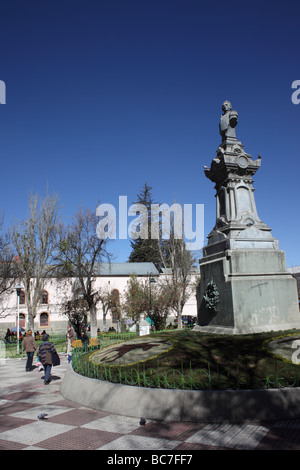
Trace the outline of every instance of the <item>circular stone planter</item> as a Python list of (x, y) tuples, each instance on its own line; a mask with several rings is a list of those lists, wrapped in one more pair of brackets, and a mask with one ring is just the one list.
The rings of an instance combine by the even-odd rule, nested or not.
[(300, 418), (300, 388), (292, 388), (249, 390), (199, 391), (155, 389), (117, 384), (81, 376), (73, 371), (72, 367), (68, 366), (61, 388), (61, 393), (65, 398), (94, 409), (101, 410), (115, 414), (140, 418), (142, 416), (147, 419), (201, 422), (224, 422), (263, 421)]

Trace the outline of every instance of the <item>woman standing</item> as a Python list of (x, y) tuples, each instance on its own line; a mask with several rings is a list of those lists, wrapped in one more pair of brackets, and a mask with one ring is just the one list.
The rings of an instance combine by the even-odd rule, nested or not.
[(36, 346), (35, 341), (32, 335), (32, 330), (28, 330), (23, 340), (22, 345), (23, 350), (25, 349), (27, 354), (26, 371), (31, 371), (32, 369), (32, 365), (34, 353), (36, 349)]
[(50, 383), (51, 370), (52, 366), (52, 354), (55, 354), (56, 352), (54, 345), (50, 342), (47, 340), (49, 340), (49, 336), (48, 334), (44, 334), (42, 338), (43, 342), (39, 347), (37, 354), (44, 368), (45, 374), (44, 380), (44, 384), (46, 385)]

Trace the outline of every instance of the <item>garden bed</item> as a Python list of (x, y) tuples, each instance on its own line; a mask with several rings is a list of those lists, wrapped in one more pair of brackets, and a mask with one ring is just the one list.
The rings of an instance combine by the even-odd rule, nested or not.
[(148, 338), (160, 338), (177, 344), (158, 355), (150, 356), (145, 360), (135, 362), (129, 365), (106, 363), (97, 363), (92, 359), (93, 352), (84, 353), (77, 351), (73, 358), (73, 367), (75, 371), (84, 376), (112, 382), (143, 387), (195, 390), (224, 390), (259, 389), (289, 387), (296, 387), (300, 385), (300, 369), (298, 365), (285, 361), (273, 354), (266, 345), (270, 341), (288, 334), (300, 334), (296, 330), (281, 332), (274, 332), (246, 335), (221, 335), (209, 334), (196, 331), (176, 330), (152, 335)]

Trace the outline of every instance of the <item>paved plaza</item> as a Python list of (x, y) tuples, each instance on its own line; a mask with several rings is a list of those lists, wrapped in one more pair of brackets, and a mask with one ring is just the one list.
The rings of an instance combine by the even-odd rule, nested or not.
[[(0, 361), (0, 450), (98, 450), (121, 451), (164, 451), (182, 453), (199, 450), (252, 450), (256, 449), (267, 450), (300, 450), (300, 420), (291, 420), (256, 423), (225, 423), (221, 424), (177, 422), (169, 421), (162, 422), (148, 419), (145, 426), (141, 426), (137, 418), (116, 415), (86, 407), (65, 399), (59, 391), (68, 364), (65, 356), (61, 354), (61, 365), (52, 369), (52, 382), (48, 385), (44, 385), (42, 372), (38, 372), (37, 368), (30, 372), (25, 372), (25, 359), (17, 360), (9, 359)], [(47, 413), (47, 417), (44, 421), (37, 419), (40, 413)]]

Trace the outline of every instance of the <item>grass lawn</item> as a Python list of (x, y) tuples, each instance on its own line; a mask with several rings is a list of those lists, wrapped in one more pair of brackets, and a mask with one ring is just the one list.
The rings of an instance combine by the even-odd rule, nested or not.
[[(183, 371), (187, 375), (192, 370), (195, 377), (195, 381), (209, 388), (217, 389), (230, 388), (263, 388), (300, 385), (300, 366), (282, 360), (273, 356), (263, 344), (267, 341), (283, 335), (297, 333), (296, 329), (288, 332), (276, 332), (246, 335), (222, 335), (208, 334), (191, 331), (183, 331), (173, 332), (167, 335), (177, 340), (177, 346), (166, 354), (160, 357), (159, 366), (161, 371), (172, 368)], [(155, 366), (154, 362), (149, 361), (147, 367)]]
[[(167, 352), (157, 357), (132, 366), (112, 367), (105, 367), (106, 379), (109, 368), (109, 380), (136, 385), (173, 388), (204, 389), (240, 389), (273, 388), (292, 386), (300, 386), (300, 366), (282, 360), (273, 356), (264, 346), (265, 341), (289, 334), (300, 333), (296, 330), (246, 335), (219, 335), (185, 330), (175, 331), (154, 334), (176, 340), (176, 346)], [(102, 378), (103, 366), (94, 367), (97, 378)], [(85, 356), (85, 364), (89, 357)]]

